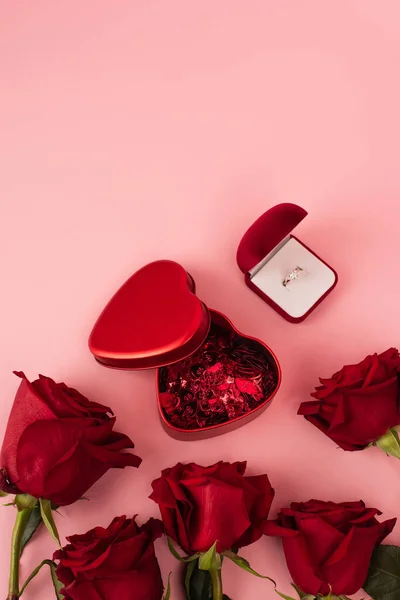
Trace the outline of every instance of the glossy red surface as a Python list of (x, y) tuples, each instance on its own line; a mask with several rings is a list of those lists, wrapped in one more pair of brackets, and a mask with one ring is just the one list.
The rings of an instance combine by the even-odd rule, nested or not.
[(110, 367), (128, 369), (139, 369), (152, 368), (178, 361), (193, 353), (204, 341), (209, 331), (210, 317), (207, 307), (196, 297), (194, 282), (182, 266), (172, 261), (162, 260), (148, 264), (131, 276), (112, 298), (99, 317), (90, 335), (89, 348), (99, 362)]
[[(89, 339), (90, 350), (98, 361), (108, 367), (131, 370), (157, 367), (157, 395), (160, 417), (164, 428), (171, 436), (184, 440), (212, 437), (236, 428), (255, 418), (269, 405), (280, 385), (281, 373), (278, 361), (272, 351), (262, 341), (241, 334), (223, 314), (209, 309), (195, 296), (195, 282), (180, 264), (162, 259), (147, 265), (130, 277), (111, 299), (96, 322)], [(178, 373), (181, 365), (200, 368), (206, 363), (212, 331), (209, 336), (211, 323), (222, 331), (221, 360), (224, 364), (224, 376), (229, 384), (227, 394), (237, 394), (226, 403), (226, 419), (216, 420), (214, 414), (203, 414), (199, 423), (186, 419), (176, 419), (176, 398), (166, 398), (166, 375), (169, 371)], [(212, 391), (215, 381), (220, 385), (219, 377), (210, 375), (208, 392)], [(195, 383), (194, 378), (190, 383), (191, 391)], [(254, 384), (259, 389), (250, 392)], [(218, 360), (215, 356), (211, 362), (215, 364)], [(232, 357), (232, 366), (229, 360), (230, 352)], [(214, 347), (213, 352), (218, 354), (218, 350)], [(235, 375), (235, 382), (229, 381)]]

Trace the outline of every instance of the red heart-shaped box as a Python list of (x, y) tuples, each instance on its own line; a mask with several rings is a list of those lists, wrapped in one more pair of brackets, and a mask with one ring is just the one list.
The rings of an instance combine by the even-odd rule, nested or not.
[[(99, 362), (108, 367), (131, 370), (157, 368), (157, 394), (160, 417), (165, 430), (171, 435), (179, 439), (188, 440), (210, 437), (233, 429), (255, 418), (269, 405), (280, 385), (281, 373), (278, 361), (272, 351), (260, 340), (241, 334), (224, 315), (214, 310), (209, 310), (203, 302), (196, 296), (194, 280), (180, 264), (168, 260), (161, 260), (146, 265), (127, 280), (111, 299), (96, 322), (89, 339), (89, 348)], [(273, 383), (268, 388), (268, 392), (253, 409), (237, 414), (231, 413), (230, 418), (217, 424), (207, 425), (207, 410), (200, 421), (191, 422), (190, 429), (176, 425), (176, 415), (164, 407), (168, 379), (172, 372), (179, 373), (181, 385), (194, 386), (194, 370), (203, 372), (203, 366), (188, 365), (195, 355), (198, 361), (209, 360), (208, 347), (215, 338), (216, 330), (227, 340), (221, 350), (226, 358), (231, 350), (229, 343), (235, 344), (233, 356), (244, 355), (245, 364), (240, 363), (241, 370), (246, 372), (249, 353), (256, 365), (265, 365), (265, 375), (273, 376)], [(240, 378), (242, 388), (246, 391), (246, 382)], [(234, 408), (229, 404), (230, 410), (239, 410), (237, 401)], [(183, 382), (181, 371), (189, 374)], [(214, 351), (214, 363), (220, 365)], [(207, 393), (212, 396), (212, 383)], [(214, 372), (218, 367), (214, 365), (210, 370)], [(185, 411), (192, 410), (189, 405)], [(213, 373), (212, 380), (217, 380)]]

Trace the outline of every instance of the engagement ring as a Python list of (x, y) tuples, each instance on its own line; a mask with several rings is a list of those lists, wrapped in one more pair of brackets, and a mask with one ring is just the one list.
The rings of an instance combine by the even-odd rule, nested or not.
[(287, 287), (289, 283), (296, 280), (299, 277), (300, 273), (304, 271), (301, 267), (297, 266), (296, 267), (296, 268), (288, 274), (288, 276), (284, 279), (282, 283), (284, 287)]

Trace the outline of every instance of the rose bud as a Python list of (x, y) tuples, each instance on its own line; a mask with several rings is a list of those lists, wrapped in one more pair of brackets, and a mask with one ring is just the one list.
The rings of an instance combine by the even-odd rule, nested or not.
[(392, 348), (379, 355), (375, 354), (368, 356), (359, 364), (345, 366), (329, 379), (320, 379), (321, 384), (312, 395), (317, 400), (302, 403), (298, 412), (317, 427), (343, 449), (351, 451), (361, 450), (372, 444), (380, 446), (386, 451), (400, 458), (400, 448), (397, 431), (393, 429), (400, 424), (399, 380), (400, 356), (396, 349)]
[(135, 447), (128, 436), (113, 431), (116, 418), (108, 416), (113, 413), (110, 408), (88, 400), (76, 390), (68, 387), (63, 383), (57, 384), (52, 379), (42, 376), (31, 384), (22, 373), (16, 373), (22, 380), (12, 407), (0, 455), (0, 486), (5, 491), (21, 492), (39, 498), (44, 498), (59, 506), (71, 504), (81, 498), (89, 488), (111, 468), (138, 467), (142, 460), (133, 454), (120, 452)]
[(113, 520), (108, 528), (97, 527), (82, 535), (74, 535), (67, 538), (70, 543), (54, 554), (54, 560), (58, 562), (56, 573), (58, 579), (65, 587), (61, 591), (66, 600), (161, 600), (163, 593), (163, 585), (160, 571), (154, 548), (154, 540), (162, 534), (163, 530), (161, 521), (151, 519), (144, 525), (140, 527), (135, 523), (135, 518), (131, 519), (121, 516)]
[(332, 594), (336, 596), (354, 594), (361, 588), (366, 579), (373, 550), (393, 529), (397, 519), (393, 519), (380, 523), (374, 516), (381, 514), (377, 509), (365, 507), (363, 501), (338, 503), (315, 500), (303, 503), (292, 503), (290, 507), (281, 510), (276, 521), (269, 521), (266, 525), (264, 531), (267, 535), (282, 537), (284, 551), (288, 568), (294, 583), (303, 593), (315, 596)]
[(190, 555), (206, 552), (217, 542), (216, 551), (220, 553), (233, 549), (237, 550), (256, 541), (261, 537), (263, 528), (267, 519), (274, 494), (267, 475), (245, 476), (246, 462), (227, 463), (222, 461), (208, 467), (199, 466), (193, 463), (184, 465), (180, 463), (163, 471), (161, 477), (152, 483), (153, 491), (150, 497), (158, 504), (167, 534), (171, 538), (176, 541), (185, 552)]

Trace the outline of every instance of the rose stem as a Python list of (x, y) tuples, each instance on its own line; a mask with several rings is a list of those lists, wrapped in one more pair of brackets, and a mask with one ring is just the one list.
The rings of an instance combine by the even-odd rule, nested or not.
[(223, 600), (223, 594), (222, 583), (221, 570), (220, 568), (218, 569), (210, 569), (209, 571), (211, 578), (212, 582), (213, 594), (213, 600)]
[(20, 553), (22, 536), (31, 514), (31, 510), (25, 509), (21, 511), (18, 511), (12, 535), (11, 551), (10, 572), (8, 597), (7, 600), (17, 600), (19, 591), (19, 573)]

